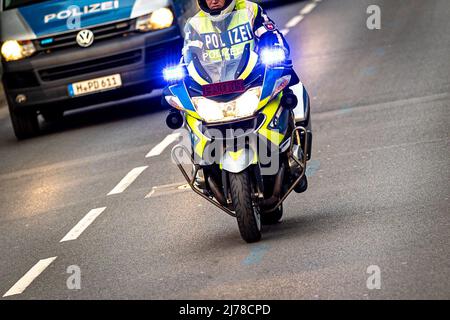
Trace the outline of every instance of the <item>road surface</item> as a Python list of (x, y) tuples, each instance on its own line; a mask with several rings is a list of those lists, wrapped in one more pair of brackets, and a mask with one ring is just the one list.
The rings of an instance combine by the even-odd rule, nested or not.
[[(46, 126), (41, 137), (19, 142), (15, 140), (5, 106), (0, 107), (0, 299), (379, 299), (450, 299), (450, 293), (450, 149), (450, 2), (446, 0), (324, 0), (296, 2), (272, 8), (268, 11), (291, 43), (293, 59), (312, 100), (314, 134), (313, 157), (308, 170), (309, 188), (305, 194), (291, 194), (285, 205), (285, 218), (281, 224), (265, 228), (262, 242), (250, 245), (242, 241), (235, 221), (181, 186), (184, 180), (170, 158), (172, 131), (165, 126), (166, 110), (157, 107), (158, 98), (139, 104), (105, 107), (73, 112), (59, 125)], [(374, 4), (381, 8), (381, 30), (367, 29), (367, 7)], [(80, 282), (73, 277), (81, 271)]]

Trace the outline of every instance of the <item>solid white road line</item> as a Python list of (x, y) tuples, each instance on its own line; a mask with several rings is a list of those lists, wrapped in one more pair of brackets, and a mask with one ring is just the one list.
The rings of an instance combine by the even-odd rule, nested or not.
[(180, 135), (180, 133), (175, 133), (168, 135), (165, 139), (151, 150), (146, 156), (146, 158), (148, 158), (160, 155), (168, 146), (177, 140)]
[(125, 191), (137, 178), (140, 174), (148, 168), (148, 166), (144, 166), (142, 167), (138, 167), (131, 170), (119, 183), (115, 188), (108, 193), (108, 197), (110, 195), (119, 194)]
[(292, 19), (288, 21), (285, 27), (289, 29), (294, 27), (300, 23), (303, 19), (304, 17), (302, 15), (298, 15), (292, 18)]
[(301, 15), (306, 15), (312, 12), (317, 5), (317, 3), (313, 2), (314, 3), (307, 4), (300, 12)]
[(50, 258), (41, 260), (28, 271), (16, 284), (3, 295), (3, 297), (11, 296), (16, 295), (23, 293), (28, 286), (51, 264), (57, 257)]
[(100, 208), (94, 209), (87, 213), (86, 215), (83, 219), (78, 222), (78, 224), (73, 227), (64, 237), (60, 242), (64, 242), (74, 240), (78, 238), (87, 228), (106, 208), (107, 207), (104, 207)]

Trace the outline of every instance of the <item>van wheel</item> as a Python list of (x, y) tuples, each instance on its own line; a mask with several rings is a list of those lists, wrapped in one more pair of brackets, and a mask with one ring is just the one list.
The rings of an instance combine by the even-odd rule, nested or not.
[(35, 110), (13, 110), (9, 106), (10, 116), (15, 135), (20, 140), (30, 138), (38, 135), (39, 131), (39, 126), (38, 121), (37, 114)]

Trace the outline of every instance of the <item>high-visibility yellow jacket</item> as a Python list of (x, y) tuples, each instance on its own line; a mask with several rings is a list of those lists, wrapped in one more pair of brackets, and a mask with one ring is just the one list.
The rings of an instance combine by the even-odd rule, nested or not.
[(190, 61), (191, 57), (186, 56), (196, 48), (200, 51), (207, 54), (208, 61), (215, 61), (228, 60), (241, 53), (248, 43), (253, 51), (258, 47), (274, 46), (277, 45), (286, 49), (289, 55), (289, 47), (282, 34), (274, 23), (260, 6), (253, 2), (242, 0), (237, 0), (234, 10), (229, 17), (220, 21), (214, 21), (210, 19), (208, 14), (202, 11), (188, 21), (185, 30), (185, 45), (183, 52), (185, 62)]

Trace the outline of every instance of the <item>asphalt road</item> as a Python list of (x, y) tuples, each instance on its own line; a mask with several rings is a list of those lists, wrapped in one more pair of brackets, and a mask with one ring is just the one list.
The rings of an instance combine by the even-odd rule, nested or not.
[[(208, 299), (213, 298), (300, 299), (413, 299), (450, 299), (450, 214), (449, 210), (450, 152), (450, 2), (446, 0), (324, 0), (320, 2), (297, 2), (270, 9), (269, 13), (281, 28), (291, 26), (287, 35), (297, 69), (311, 96), (314, 126), (314, 150), (309, 172), (309, 191), (291, 195), (285, 205), (285, 217), (282, 223), (265, 229), (261, 243), (249, 245), (241, 241), (236, 222), (190, 192), (169, 185), (183, 185), (182, 176), (170, 159), (170, 146), (157, 156), (145, 159), (146, 154), (172, 132), (164, 126), (166, 111), (156, 107), (157, 99), (138, 104), (93, 109), (72, 113), (59, 125), (46, 127), (41, 137), (21, 142), (15, 141), (6, 109), (0, 108), (0, 297), (6, 293), (41, 260), (56, 257), (22, 293), (0, 299)], [(76, 240), (59, 242), (91, 209), (106, 207)], [(381, 30), (370, 30), (366, 27), (367, 7), (372, 4), (379, 5), (382, 13)], [(107, 195), (131, 170), (145, 166), (141, 174), (123, 193)], [(81, 290), (68, 290), (68, 266), (79, 266), (81, 273)], [(369, 266), (378, 266), (381, 273), (381, 289), (367, 288)], [(295, 18), (302, 9), (304, 18)], [(144, 198), (157, 186), (151, 197)]]

